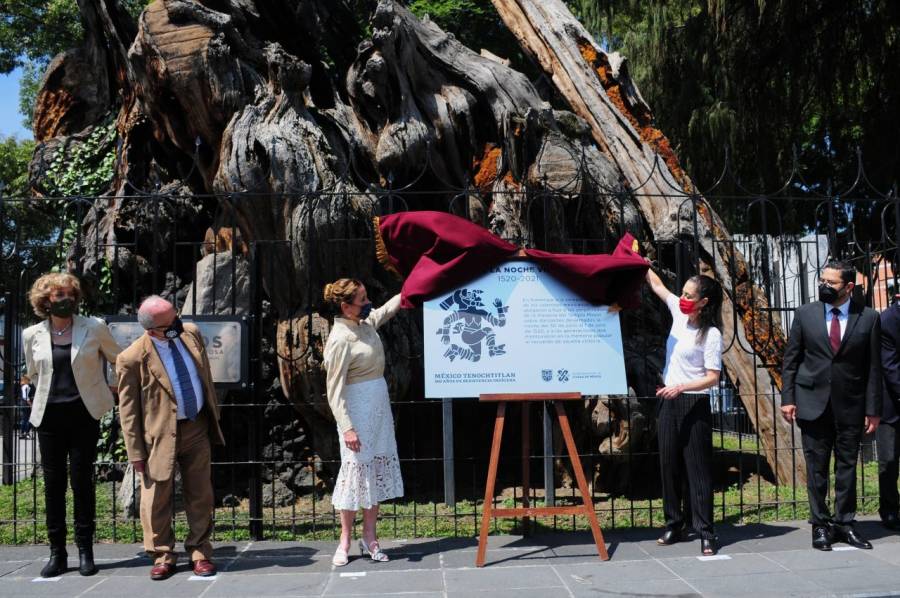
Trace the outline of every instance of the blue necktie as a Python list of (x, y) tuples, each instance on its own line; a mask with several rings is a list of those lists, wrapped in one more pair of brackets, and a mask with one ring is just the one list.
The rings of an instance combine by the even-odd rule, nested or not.
[(189, 372), (185, 362), (174, 340), (169, 340), (169, 346), (176, 372), (177, 378), (184, 404), (184, 414), (186, 418), (192, 421), (197, 417), (197, 400)]

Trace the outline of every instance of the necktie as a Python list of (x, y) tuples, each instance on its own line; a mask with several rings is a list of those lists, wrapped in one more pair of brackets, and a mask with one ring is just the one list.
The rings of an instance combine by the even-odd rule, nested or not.
[(841, 341), (840, 323), (838, 317), (841, 311), (837, 308), (832, 308), (831, 311), (832, 315), (832, 319), (830, 324), (829, 337), (833, 353), (837, 353), (840, 347)]
[(181, 394), (184, 404), (184, 413), (185, 417), (192, 421), (196, 418), (198, 412), (197, 405), (197, 399), (187, 366), (174, 340), (169, 340), (169, 346), (176, 372), (177, 382), (181, 390)]

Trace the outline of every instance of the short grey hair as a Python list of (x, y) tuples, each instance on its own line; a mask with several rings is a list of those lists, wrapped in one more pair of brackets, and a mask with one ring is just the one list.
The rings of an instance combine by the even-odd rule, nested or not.
[(155, 325), (155, 321), (152, 308), (158, 306), (163, 303), (172, 306), (171, 302), (158, 295), (150, 295), (143, 300), (140, 305), (138, 310), (137, 317), (139, 323), (145, 330), (153, 328)]

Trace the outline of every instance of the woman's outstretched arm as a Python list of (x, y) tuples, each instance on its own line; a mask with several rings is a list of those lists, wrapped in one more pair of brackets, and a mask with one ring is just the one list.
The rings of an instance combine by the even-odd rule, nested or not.
[(657, 296), (665, 303), (668, 297), (668, 296), (672, 294), (652, 268), (648, 268), (646, 275), (646, 281)]

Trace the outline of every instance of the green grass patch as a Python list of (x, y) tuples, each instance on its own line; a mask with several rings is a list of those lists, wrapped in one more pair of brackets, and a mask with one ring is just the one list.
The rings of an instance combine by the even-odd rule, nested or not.
[[(469, 499), (459, 500), (453, 508), (441, 503), (405, 500), (382, 504), (379, 534), (385, 538), (470, 537), (477, 535), (480, 525), (482, 501)], [(716, 522), (737, 523), (772, 522), (783, 520), (807, 519), (808, 513), (805, 486), (776, 486), (757, 475), (750, 475), (743, 483), (717, 490), (714, 497)], [(265, 539), (305, 541), (337, 539), (340, 521), (331, 508), (330, 497), (326, 495), (313, 500), (312, 496), (302, 497), (288, 507), (264, 508), (260, 524)], [(47, 539), (44, 518), (43, 479), (37, 477), (23, 480), (13, 485), (0, 487), (0, 544), (44, 543)], [(592, 498), (602, 529), (659, 527), (663, 525), (662, 500), (658, 498), (640, 500), (598, 493)], [(139, 519), (127, 516), (113, 501), (119, 484), (98, 483), (96, 487), (97, 507), (97, 542), (141, 542), (142, 534)], [(216, 508), (215, 542), (249, 540), (251, 524), (249, 504), (245, 498), (239, 505)], [(859, 514), (877, 513), (877, 463), (872, 462), (858, 468)], [(581, 516), (539, 517), (532, 520), (532, 531), (589, 530), (586, 518)], [(515, 534), (523, 532), (520, 519), (494, 519), (491, 533)], [(507, 488), (494, 500), (497, 507), (521, 506), (521, 488)], [(564, 488), (557, 491), (557, 504), (576, 504), (580, 499), (573, 490)], [(176, 536), (182, 540), (188, 530), (183, 512), (177, 512), (175, 519)], [(536, 489), (532, 496), (532, 506), (544, 506), (541, 491)], [(72, 499), (70, 490), (67, 502), (71, 522)]]
[(721, 450), (745, 452), (755, 453), (764, 451), (764, 450), (755, 435), (740, 435), (729, 433), (721, 433), (716, 430), (713, 434), (713, 446), (714, 450)]

